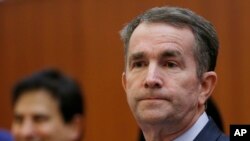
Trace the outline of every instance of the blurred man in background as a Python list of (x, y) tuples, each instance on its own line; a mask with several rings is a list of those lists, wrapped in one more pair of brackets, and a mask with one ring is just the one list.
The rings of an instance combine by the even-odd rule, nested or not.
[(34, 74), (18, 82), (14, 88), (12, 97), (13, 111), (14, 116), (12, 126), (12, 132), (16, 141), (81, 141), (83, 136), (84, 122), (84, 113), (85, 115), (83, 94), (80, 89), (77, 83), (72, 79), (64, 75), (60, 72), (56, 70), (45, 70)]

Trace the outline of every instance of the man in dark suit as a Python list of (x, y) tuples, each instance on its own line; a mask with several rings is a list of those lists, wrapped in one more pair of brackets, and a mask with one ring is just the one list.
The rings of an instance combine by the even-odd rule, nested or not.
[[(220, 112), (216, 104), (212, 98), (209, 98), (207, 101), (206, 114), (207, 112), (208, 116), (212, 116), (211, 117), (221, 131), (224, 131), (223, 122), (222, 118), (220, 114)], [(138, 141), (145, 141), (145, 139), (141, 130), (140, 130), (138, 138)], [(200, 136), (205, 137), (205, 136), (201, 135), (204, 134), (203, 132)], [(210, 136), (209, 138), (211, 138)]]
[(207, 141), (227, 141), (230, 139), (222, 133), (214, 123), (212, 119), (205, 113), (205, 107), (207, 99), (211, 96), (212, 92), (215, 87), (217, 79), (217, 75), (215, 71), (216, 61), (219, 48), (217, 34), (211, 23), (202, 17), (187, 9), (176, 7), (157, 7), (149, 10), (132, 20), (129, 24), (125, 26), (121, 32), (121, 36), (124, 42), (125, 48), (125, 70), (122, 76), (122, 81), (127, 97), (128, 103), (133, 114), (145, 137), (146, 141)]

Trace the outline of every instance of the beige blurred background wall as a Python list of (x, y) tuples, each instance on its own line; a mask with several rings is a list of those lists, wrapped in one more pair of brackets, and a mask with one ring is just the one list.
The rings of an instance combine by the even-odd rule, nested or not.
[(10, 97), (11, 89), (14, 83), (34, 71), (49, 67), (57, 68), (79, 80), (84, 89), (87, 102), (87, 124), (86, 141), (136, 141), (138, 132), (138, 128), (127, 105), (125, 94), (121, 86), (121, 75), (123, 68), (123, 48), (118, 33), (125, 23), (129, 21), (135, 16), (147, 9), (155, 6), (170, 5), (186, 7), (198, 13), (211, 21), (215, 25), (219, 35), (220, 41), (220, 51), (217, 69), (219, 77), (218, 85), (213, 96), (221, 112), (224, 122), (226, 133), (229, 133), (229, 125), (237, 123), (246, 124), (250, 124), (250, 114), (248, 110), (250, 106), (250, 89), (249, 85), (250, 75), (250, 49), (249, 45), (250, 21), (250, 2), (247, 0), (236, 1), (232, 0), (121, 0), (10, 0), (2, 0), (0, 3), (0, 128), (5, 128), (10, 129), (12, 117)]

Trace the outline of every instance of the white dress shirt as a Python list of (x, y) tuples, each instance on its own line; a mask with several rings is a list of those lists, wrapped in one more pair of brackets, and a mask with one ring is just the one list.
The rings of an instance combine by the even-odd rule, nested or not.
[(172, 141), (193, 141), (195, 138), (201, 131), (207, 123), (209, 120), (208, 116), (207, 116), (206, 112), (204, 112), (195, 123), (194, 125), (181, 135)]

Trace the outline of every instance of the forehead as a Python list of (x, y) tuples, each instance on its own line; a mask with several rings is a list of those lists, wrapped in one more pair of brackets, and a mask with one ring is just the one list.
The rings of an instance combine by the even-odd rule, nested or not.
[(195, 39), (193, 34), (190, 28), (188, 27), (178, 27), (164, 23), (151, 23), (143, 22), (136, 28), (131, 36), (129, 44), (129, 52), (133, 54), (133, 51), (138, 51), (141, 49), (145, 51), (146, 48), (152, 51), (156, 51), (155, 49), (159, 50), (159, 48), (164, 48), (177, 49), (183, 52), (186, 51), (193, 51), (193, 48), (195, 44)]
[(42, 89), (38, 89), (40, 90), (33, 90), (25, 92), (24, 91), (18, 99), (14, 107), (14, 112), (17, 114), (47, 114), (51, 115), (55, 114), (59, 114), (59, 108), (57, 100), (51, 96), (49, 91)]

